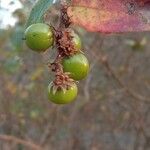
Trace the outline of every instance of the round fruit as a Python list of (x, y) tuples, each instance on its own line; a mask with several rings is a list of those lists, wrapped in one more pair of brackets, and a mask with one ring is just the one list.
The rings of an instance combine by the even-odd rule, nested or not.
[(33, 24), (26, 29), (25, 34), (26, 43), (28, 47), (35, 51), (39, 52), (43, 52), (47, 49), (52, 46), (54, 41), (54, 37), (51, 27), (49, 25), (42, 23), (35, 23), (37, 24)]
[(74, 79), (75, 80), (81, 80), (86, 77), (89, 71), (89, 63), (87, 59), (83, 54), (79, 53), (78, 53), (74, 55), (69, 57), (65, 57), (62, 61), (63, 68), (64, 72), (70, 72), (70, 77)]
[(48, 96), (49, 100), (56, 104), (67, 104), (75, 100), (75, 99), (77, 95), (78, 89), (76, 84), (74, 82), (71, 87), (70, 86), (68, 90), (67, 88), (64, 92), (62, 89), (56, 89), (58, 90), (54, 93), (52, 86), (52, 85), (51, 83), (48, 87)]
[(71, 37), (72, 35), (72, 41), (74, 45), (77, 50), (81, 50), (82, 46), (82, 45), (80, 37), (75, 33), (73, 31)]

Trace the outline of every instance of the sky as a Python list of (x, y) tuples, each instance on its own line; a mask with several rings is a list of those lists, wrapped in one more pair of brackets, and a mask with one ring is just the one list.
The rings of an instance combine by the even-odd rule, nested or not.
[(4, 28), (8, 26), (9, 25), (14, 25), (16, 21), (16, 19), (12, 16), (12, 12), (13, 12), (17, 9), (22, 7), (21, 3), (17, 0), (0, 0), (0, 28)]

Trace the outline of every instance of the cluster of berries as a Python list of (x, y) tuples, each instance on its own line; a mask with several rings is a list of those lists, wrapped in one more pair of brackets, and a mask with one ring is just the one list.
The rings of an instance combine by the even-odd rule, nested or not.
[[(31, 49), (37, 52), (44, 52), (49, 48), (53, 48), (57, 49), (57, 56), (54, 62), (50, 63), (49, 66), (51, 70), (51, 71), (55, 73), (55, 77), (54, 81), (51, 82), (48, 87), (48, 94), (49, 100), (57, 104), (66, 104), (72, 102), (76, 98), (78, 91), (77, 84), (76, 86), (76, 81), (78, 81), (84, 79), (87, 75), (89, 71), (89, 63), (87, 59), (84, 55), (82, 51), (82, 43), (80, 37), (70, 28), (70, 24), (66, 25), (65, 21), (65, 26), (61, 28), (57, 29), (44, 23), (39, 23), (33, 24), (28, 27), (25, 32), (25, 38), (27, 46)], [(61, 20), (64, 20), (63, 16)]]

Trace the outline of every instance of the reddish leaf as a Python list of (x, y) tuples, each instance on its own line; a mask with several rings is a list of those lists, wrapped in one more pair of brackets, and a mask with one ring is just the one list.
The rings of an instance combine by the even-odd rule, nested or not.
[(89, 31), (103, 32), (107, 33), (116, 32), (122, 32), (143, 31), (150, 31), (150, 0), (72, 0), (72, 6), (70, 6), (68, 10), (68, 14), (70, 17), (73, 23), (82, 26)]

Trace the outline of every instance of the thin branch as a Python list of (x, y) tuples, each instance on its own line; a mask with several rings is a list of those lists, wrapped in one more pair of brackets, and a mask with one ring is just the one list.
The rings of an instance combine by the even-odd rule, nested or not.
[(5, 134), (1, 135), (3, 134), (0, 135), (0, 140), (6, 141), (9, 142), (13, 142), (17, 144), (21, 144), (25, 146), (29, 147), (34, 150), (43, 150), (43, 148), (36, 144), (29, 141), (26, 141), (22, 139), (12, 136), (8, 135), (3, 135)]

